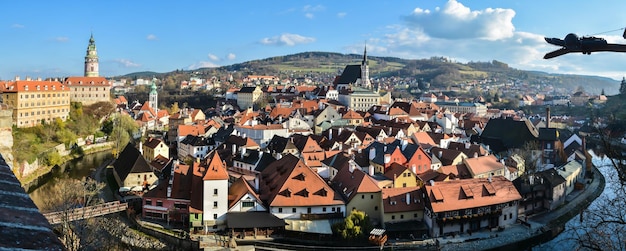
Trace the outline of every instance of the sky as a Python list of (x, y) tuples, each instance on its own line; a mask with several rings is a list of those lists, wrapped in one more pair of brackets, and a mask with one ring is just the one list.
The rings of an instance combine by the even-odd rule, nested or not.
[(589, 55), (570, 54), (547, 60), (542, 56), (558, 47), (545, 43), (544, 37), (564, 38), (568, 33), (605, 38), (610, 43), (626, 43), (621, 33), (626, 25), (626, 1), (568, 1), (564, 0), (536, 1), (487, 0), (475, 1), (450, 0), (394, 1), (180, 1), (43, 1), (25, 0), (21, 1), (0, 1), (0, 80), (10, 80), (18, 76), (22, 78), (82, 76), (86, 51), (90, 35), (94, 36), (99, 57), (101, 76), (112, 77), (140, 71), (168, 72), (178, 69), (190, 70), (205, 67), (223, 66), (253, 60), (312, 51), (362, 54), (365, 45), (369, 56), (396, 57), (407, 59), (421, 59), (433, 57), (445, 57), (461, 63), (500, 61), (520, 70), (534, 70), (552, 73), (594, 75), (621, 80), (626, 74), (626, 53), (600, 52)]

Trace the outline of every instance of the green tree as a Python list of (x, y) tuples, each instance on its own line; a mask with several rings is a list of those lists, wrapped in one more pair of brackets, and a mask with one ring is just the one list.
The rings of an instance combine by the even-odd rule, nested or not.
[(357, 240), (366, 238), (366, 236), (372, 229), (370, 221), (368, 216), (362, 211), (354, 210), (347, 216), (343, 222), (340, 222), (333, 225), (333, 230), (334, 234), (339, 236), (344, 239)]
[(47, 151), (44, 156), (43, 163), (48, 166), (50, 166), (61, 165), (63, 162), (62, 158), (58, 151), (54, 150), (50, 150), (52, 151)]
[(626, 96), (626, 77), (623, 77), (623, 78), (621, 82), (619, 91), (621, 96), (623, 97)]

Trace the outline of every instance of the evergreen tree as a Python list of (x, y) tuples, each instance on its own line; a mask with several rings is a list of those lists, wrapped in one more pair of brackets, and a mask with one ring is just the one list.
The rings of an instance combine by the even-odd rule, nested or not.
[(626, 77), (623, 77), (623, 78), (621, 82), (619, 91), (621, 95), (626, 95)]

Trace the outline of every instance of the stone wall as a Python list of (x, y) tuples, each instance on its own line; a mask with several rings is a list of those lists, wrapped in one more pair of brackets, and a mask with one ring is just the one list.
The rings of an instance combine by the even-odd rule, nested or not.
[(0, 153), (3, 157), (9, 167), (13, 170), (13, 163), (14, 159), (12, 153), (13, 140), (12, 131), (12, 110), (5, 105), (0, 105)]

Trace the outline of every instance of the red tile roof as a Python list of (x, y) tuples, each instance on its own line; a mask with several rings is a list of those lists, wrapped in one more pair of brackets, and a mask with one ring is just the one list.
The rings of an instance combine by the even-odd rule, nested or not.
[(210, 158), (208, 166), (204, 175), (203, 180), (228, 180), (229, 176), (227, 170), (227, 169), (224, 163), (217, 152), (213, 150), (213, 154)]
[(103, 77), (69, 77), (64, 80), (64, 84), (68, 86), (74, 87), (75, 86), (100, 86), (109, 87), (112, 85)]
[[(424, 208), (424, 202), (422, 199), (422, 192), (419, 187), (402, 187), (400, 188), (386, 188), (382, 189), (383, 204), (385, 213), (405, 212), (416, 211), (420, 210)], [(407, 202), (407, 198), (409, 199)]]
[(288, 154), (266, 167), (261, 173), (260, 193), (263, 201), (268, 205), (273, 207), (280, 206), (313, 206), (340, 205), (345, 204), (341, 198), (317, 173), (307, 166), (298, 157)]
[[(6, 93), (19, 92), (31, 91), (42, 92), (64, 91), (69, 91), (69, 88), (57, 81), (40, 81), (20, 80), (12, 81), (0, 82), (0, 92)], [(36, 89), (39, 88), (39, 90)]]
[(434, 186), (426, 186), (426, 192), (429, 199), (429, 205), (435, 213), (488, 206), (520, 200), (521, 196), (514, 186), (512, 182), (501, 176), (496, 176), (491, 178), (491, 182), (486, 178), (482, 178), (458, 180), (439, 182), (434, 182)]

